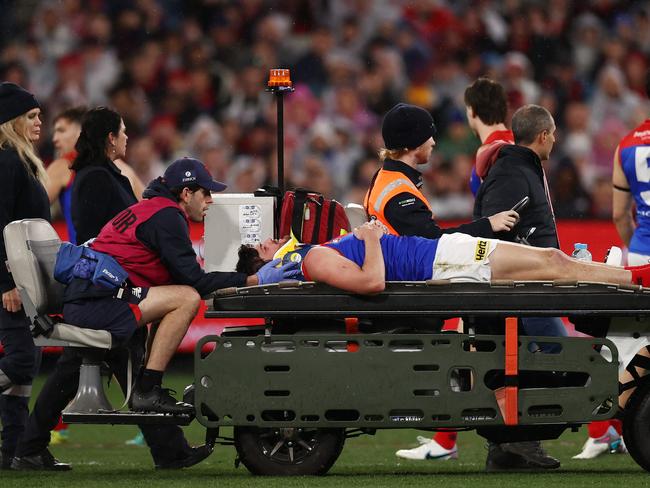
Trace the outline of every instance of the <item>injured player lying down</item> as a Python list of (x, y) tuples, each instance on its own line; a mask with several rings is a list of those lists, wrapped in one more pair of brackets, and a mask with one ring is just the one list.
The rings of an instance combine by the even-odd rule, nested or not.
[(554, 248), (535, 248), (493, 239), (477, 238), (457, 233), (444, 235), (439, 239), (429, 239), (412, 236), (396, 236), (388, 234), (386, 228), (376, 220), (356, 228), (353, 233), (320, 245), (296, 245), (282, 256), (277, 252), (287, 245), (287, 239), (277, 240), (269, 239), (255, 246), (241, 246), (236, 270), (250, 274), (271, 259), (301, 262), (301, 270), (305, 280), (322, 282), (349, 292), (361, 294), (374, 294), (384, 290), (386, 281), (418, 281), (448, 279), (454, 281), (525, 280), (551, 281), (558, 280), (592, 281), (650, 286), (650, 265), (626, 268), (576, 260)]

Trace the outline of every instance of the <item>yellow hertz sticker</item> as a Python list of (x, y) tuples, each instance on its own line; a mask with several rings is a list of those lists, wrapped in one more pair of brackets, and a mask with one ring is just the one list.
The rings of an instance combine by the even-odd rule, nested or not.
[(476, 244), (474, 260), (478, 262), (485, 260), (488, 255), (490, 245), (489, 241), (485, 240), (481, 240), (479, 239)]

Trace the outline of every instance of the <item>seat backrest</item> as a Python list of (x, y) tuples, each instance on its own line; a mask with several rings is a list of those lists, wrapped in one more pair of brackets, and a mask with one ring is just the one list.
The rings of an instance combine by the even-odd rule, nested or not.
[(361, 205), (353, 203), (348, 203), (344, 208), (350, 223), (351, 229), (353, 229), (360, 226), (364, 223), (368, 221), (368, 217), (366, 213), (365, 208)]
[(48, 221), (41, 219), (24, 219), (8, 223), (3, 232), (9, 267), (21, 297), (26, 314), (32, 319), (43, 314), (61, 313), (64, 285), (54, 280), (53, 274), (57, 251), (61, 243), (59, 236)]

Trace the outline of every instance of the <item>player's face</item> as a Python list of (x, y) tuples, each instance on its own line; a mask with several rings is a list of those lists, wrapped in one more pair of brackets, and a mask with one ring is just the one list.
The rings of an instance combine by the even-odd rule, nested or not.
[(272, 260), (275, 254), (289, 239), (289, 237), (285, 237), (281, 239), (277, 239), (269, 238), (255, 245), (254, 248), (258, 251), (259, 255), (264, 261), (268, 261)]
[(79, 124), (64, 118), (59, 118), (54, 125), (54, 132), (52, 140), (57, 153), (59, 157), (72, 151), (74, 148), (80, 133), (81, 128)]

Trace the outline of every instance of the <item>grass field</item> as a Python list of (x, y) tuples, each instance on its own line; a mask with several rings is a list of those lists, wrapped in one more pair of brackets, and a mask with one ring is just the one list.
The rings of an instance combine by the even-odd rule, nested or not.
[[(348, 440), (341, 456), (328, 475), (321, 477), (272, 478), (252, 477), (243, 466), (236, 469), (234, 465), (235, 449), (230, 446), (217, 446), (213, 455), (201, 464), (186, 470), (158, 472), (153, 470), (148, 448), (125, 446), (123, 442), (137, 434), (137, 428), (129, 426), (89, 426), (77, 425), (71, 427), (71, 439), (66, 445), (53, 447), (52, 451), (59, 459), (73, 464), (73, 471), (61, 473), (32, 473), (0, 471), (0, 488), (17, 488), (40, 487), (45, 488), (144, 487), (151, 488), (163, 486), (230, 487), (354, 487), (439, 486), (445, 488), (475, 486), (502, 488), (507, 486), (548, 487), (555, 483), (562, 486), (617, 487), (650, 486), (650, 475), (643, 471), (626, 455), (605, 455), (590, 461), (573, 461), (571, 456), (579, 452), (586, 435), (585, 429), (578, 433), (566, 433), (558, 440), (545, 442), (546, 449), (563, 462), (560, 470), (546, 474), (516, 473), (500, 474), (484, 473), (485, 441), (472, 432), (460, 433), (459, 438), (460, 459), (449, 461), (411, 461), (399, 460), (393, 455), (396, 449), (415, 445), (416, 430), (379, 431), (376, 436), (365, 436)], [(199, 423), (195, 422), (185, 430), (188, 437), (193, 444), (202, 443), (204, 432)], [(190, 379), (189, 373), (168, 375), (165, 382), (179, 391)], [(112, 398), (115, 394), (115, 386), (108, 389)]]

